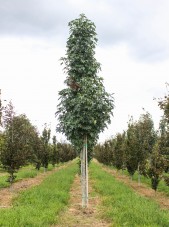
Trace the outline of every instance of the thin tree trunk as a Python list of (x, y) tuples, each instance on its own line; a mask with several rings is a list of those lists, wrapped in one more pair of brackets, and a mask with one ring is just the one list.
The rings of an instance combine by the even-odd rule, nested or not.
[(87, 152), (88, 154), (87, 149), (87, 137), (86, 135), (85, 142), (85, 151), (86, 161), (85, 159), (86, 163), (86, 175), (85, 173), (86, 177), (86, 208), (88, 205), (88, 157)]
[(81, 177), (82, 193), (82, 207), (85, 208), (88, 206), (88, 168), (87, 151), (87, 137), (84, 138), (83, 150), (82, 148), (81, 159)]
[(82, 207), (85, 207), (85, 148), (83, 144), (82, 156), (81, 163), (81, 175), (82, 183), (81, 181), (82, 187)]
[(138, 184), (140, 187), (140, 181), (141, 183), (140, 178), (140, 164), (138, 164)]

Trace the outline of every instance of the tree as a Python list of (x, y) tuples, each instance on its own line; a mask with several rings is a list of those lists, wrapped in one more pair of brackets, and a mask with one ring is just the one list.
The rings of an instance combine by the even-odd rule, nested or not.
[(2, 126), (2, 111), (3, 109), (1, 99), (1, 88), (0, 91), (0, 126)]
[(64, 70), (67, 75), (65, 82), (67, 87), (59, 92), (60, 100), (56, 114), (58, 117), (59, 122), (56, 129), (58, 131), (65, 134), (67, 138), (76, 148), (79, 153), (83, 150), (81, 154), (82, 184), (83, 197), (82, 204), (83, 207), (87, 206), (88, 197), (87, 188), (88, 181), (87, 178), (87, 150), (91, 151), (97, 140), (100, 132), (104, 130), (104, 129), (110, 121), (110, 116), (114, 107), (113, 103), (114, 103), (112, 95), (107, 93), (103, 85), (103, 78), (96, 76), (100, 69), (100, 65), (94, 57), (95, 53), (94, 49), (95, 49), (97, 41), (94, 23), (87, 19), (85, 15), (81, 14), (79, 18), (69, 22), (70, 34), (67, 43), (66, 57), (61, 57), (61, 64), (65, 64)]
[(52, 131), (48, 128), (47, 127), (46, 123), (42, 133), (41, 139), (43, 147), (42, 150), (42, 164), (44, 168), (44, 171), (46, 171), (47, 167), (48, 169), (49, 159), (49, 143), (51, 132)]
[(56, 136), (53, 136), (52, 141), (53, 139), (52, 150), (51, 161), (53, 166), (55, 166), (56, 162), (58, 165), (59, 161), (59, 155), (57, 147), (57, 142), (56, 144), (57, 140), (56, 142)]
[(43, 144), (38, 131), (37, 130), (35, 126), (34, 129), (32, 139), (32, 151), (30, 159), (30, 162), (36, 166), (34, 167), (38, 170), (40, 170), (41, 164), (42, 166), (43, 152)]
[(117, 134), (115, 138), (115, 145), (114, 150), (113, 163), (115, 167), (119, 170), (122, 169), (123, 171), (126, 165), (126, 151), (125, 147), (126, 139), (125, 132), (121, 133), (123, 134), (117, 133)]
[[(169, 84), (167, 83), (166, 82), (167, 89), (167, 93), (164, 97), (163, 99), (159, 99), (158, 104), (160, 108), (163, 112), (163, 116), (161, 120), (159, 129), (160, 133), (160, 141), (159, 143), (160, 149), (164, 159), (164, 171), (167, 172), (169, 171), (169, 92), (168, 87), (169, 89)], [(169, 185), (169, 177), (167, 176), (165, 176), (164, 179), (167, 185)]]
[(153, 149), (153, 150), (150, 161), (148, 169), (148, 175), (151, 179), (151, 183), (152, 189), (154, 189), (156, 192), (159, 183), (162, 177), (164, 166), (164, 159), (162, 155), (160, 153), (159, 145), (159, 141), (157, 141), (154, 146)]
[(131, 177), (137, 169), (138, 171), (138, 181), (140, 184), (140, 173), (145, 174), (145, 167), (146, 161), (149, 157), (152, 152), (153, 146), (155, 142), (156, 138), (156, 134), (154, 128), (154, 124), (150, 114), (147, 112), (145, 113), (140, 115), (139, 119), (138, 121), (134, 121), (132, 117), (128, 123), (127, 138), (127, 167), (129, 174), (130, 172)]
[(66, 162), (74, 159), (74, 157), (75, 159), (77, 155), (73, 146), (70, 144), (63, 141), (64, 142), (58, 142), (57, 145), (57, 149), (59, 156), (59, 161), (62, 162)]
[(139, 148), (139, 144), (136, 133), (137, 129), (136, 127), (137, 123), (136, 120), (135, 122), (131, 116), (131, 119), (129, 120), (128, 127), (126, 134), (126, 152), (127, 156), (126, 165), (128, 171), (131, 177), (131, 179), (138, 167), (138, 162), (137, 152)]
[(2, 152), (1, 153), (1, 157), (2, 167), (7, 170), (10, 175), (8, 179), (8, 181), (12, 184), (16, 176), (14, 175), (18, 170), (18, 169), (26, 164), (31, 155), (32, 143), (32, 139), (31, 132), (33, 128), (28, 118), (24, 115), (22, 115), (16, 116), (14, 112), (14, 108), (11, 102), (10, 102), (5, 109), (4, 123), (5, 127), (4, 136), (5, 136), (5, 140)]
[(155, 143), (157, 135), (154, 129), (154, 123), (151, 116), (148, 112), (144, 112), (146, 113), (140, 115), (139, 119), (136, 125), (136, 135), (138, 142), (138, 147), (136, 153), (137, 153), (138, 165), (138, 182), (140, 185), (140, 174), (146, 175), (146, 163), (147, 159), (149, 159), (153, 149), (153, 147)]
[(161, 121), (160, 119), (159, 129), (159, 133), (158, 137), (159, 141), (159, 147), (160, 151), (164, 158), (165, 162), (164, 171), (167, 172), (169, 171), (169, 130), (168, 125), (166, 120), (163, 115)]
[[(169, 125), (169, 91), (168, 89), (168, 94), (165, 95), (163, 99), (159, 99), (158, 104), (161, 110), (163, 110), (165, 119), (166, 119)], [(169, 88), (169, 84), (167, 83), (166, 82), (166, 87)]]

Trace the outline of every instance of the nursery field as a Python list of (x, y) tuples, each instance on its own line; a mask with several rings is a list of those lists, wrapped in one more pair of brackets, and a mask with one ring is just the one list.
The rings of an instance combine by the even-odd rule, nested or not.
[(7, 175), (1, 171), (0, 176), (1, 187), (0, 192), (0, 226), (31, 226), (35, 227), (42, 226), (42, 227), (53, 226), (59, 227), (64, 226), (99, 226), (97, 227), (106, 226), (125, 226), (132, 227), (130, 226), (164, 227), (169, 227), (169, 199), (168, 194), (157, 191), (156, 193), (152, 190), (148, 184), (141, 183), (140, 187), (135, 181), (131, 181), (129, 177), (117, 172), (94, 161), (89, 165), (89, 201), (88, 208), (81, 208), (81, 192), (80, 177), (78, 173), (78, 168), (77, 161), (72, 161), (65, 164), (50, 169), (50, 171), (44, 172), (41, 170), (37, 172), (29, 167), (21, 169), (18, 175), (18, 180), (13, 184), (12, 188), (7, 185), (3, 184), (4, 178)]

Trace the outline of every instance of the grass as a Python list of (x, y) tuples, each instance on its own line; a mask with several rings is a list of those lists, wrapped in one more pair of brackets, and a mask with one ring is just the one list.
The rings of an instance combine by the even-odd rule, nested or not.
[(2, 188), (9, 187), (10, 184), (6, 181), (7, 179), (7, 175), (2, 175), (4, 176), (0, 176), (0, 190)]
[[(37, 176), (39, 174), (44, 172), (44, 168), (41, 167), (40, 170), (36, 170), (34, 166), (33, 165), (30, 165), (26, 166), (20, 169), (19, 170), (15, 175), (17, 176), (15, 180), (15, 182), (21, 180), (25, 178), (33, 178)], [(2, 176), (0, 173), (0, 189), (3, 188), (8, 187), (10, 186), (9, 182), (6, 181), (9, 174), (7, 172), (1, 171), (3, 174)], [(47, 171), (51, 171), (54, 167), (50, 164), (49, 165)], [(57, 164), (56, 168), (58, 166)], [(60, 163), (59, 165), (61, 165)]]
[[(169, 195), (169, 187), (165, 184), (164, 180), (161, 180), (159, 183), (157, 190), (158, 191), (165, 193), (168, 197)], [(151, 179), (143, 176), (144, 175), (140, 175), (141, 179), (141, 183), (143, 183), (150, 187), (151, 189)], [(133, 176), (132, 180), (134, 181), (138, 181), (138, 173), (137, 170)], [(118, 172), (121, 174), (123, 174), (130, 177), (130, 176), (127, 170), (123, 170), (123, 172), (121, 171)], [(117, 170), (116, 169), (116, 168), (112, 166), (102, 165), (111, 169)]]
[(23, 227), (27, 226), (34, 227), (39, 227), (41, 226), (46, 227), (51, 225), (57, 222), (59, 213), (64, 209), (68, 202), (69, 198), (69, 191), (75, 175), (77, 172), (77, 166), (74, 161), (74, 163), (70, 165), (63, 169), (59, 170), (46, 178), (40, 185), (30, 189), (21, 193), (19, 197), (14, 201), (13, 208), (3, 209), (0, 210), (0, 226)]
[[(165, 183), (163, 179), (159, 182), (159, 184), (157, 190), (158, 191), (165, 193), (168, 197), (169, 195), (169, 188)], [(142, 175), (141, 176), (141, 183), (143, 183), (150, 187), (151, 189), (151, 179), (149, 178), (147, 178)], [(133, 177), (134, 182), (135, 181), (138, 181), (138, 172), (136, 171)], [(127, 172), (127, 170), (125, 174), (128, 175), (129, 175)]]
[(140, 196), (134, 192), (131, 189), (121, 182), (116, 181), (114, 177), (110, 174), (101, 169), (100, 165), (96, 164), (97, 163), (92, 163), (90, 167), (90, 173), (92, 178), (95, 182), (94, 187), (95, 191), (99, 194), (102, 199), (103, 217), (110, 221), (114, 227), (121, 227), (125, 226), (130, 227), (139, 227), (137, 226), (146, 227), (169, 227), (169, 212), (167, 211), (161, 210), (158, 204), (149, 199)]

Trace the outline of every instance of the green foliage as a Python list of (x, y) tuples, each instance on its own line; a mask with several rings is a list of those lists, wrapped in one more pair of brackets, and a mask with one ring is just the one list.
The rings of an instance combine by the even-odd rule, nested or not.
[(150, 161), (150, 166), (148, 168), (148, 175), (151, 179), (152, 185), (152, 190), (153, 188), (156, 192), (160, 179), (161, 180), (164, 168), (164, 159), (162, 155), (160, 153), (158, 140), (154, 146)]
[(36, 169), (39, 170), (42, 164), (43, 152), (43, 144), (41, 139), (37, 130), (35, 129), (33, 138), (32, 139), (32, 151), (31, 156), (29, 160), (32, 164), (34, 164)]
[(1, 88), (0, 91), (0, 126), (2, 126), (2, 111), (3, 109), (1, 99)]
[(90, 172), (91, 179), (94, 181), (94, 189), (97, 193), (99, 197), (103, 198), (102, 201), (101, 209), (103, 217), (107, 219), (111, 222), (112, 226), (125, 226), (129, 227), (134, 226), (151, 226), (156, 227), (161, 226), (165, 227), (169, 226), (169, 212), (160, 209), (158, 205), (154, 202), (146, 198), (140, 196), (127, 186), (121, 182), (115, 180), (113, 176), (106, 172), (101, 169), (100, 165), (93, 163), (90, 166), (91, 171)]
[(1, 157), (2, 167), (7, 170), (10, 175), (8, 179), (10, 183), (12, 183), (16, 176), (14, 175), (20, 167), (24, 166), (28, 161), (31, 155), (32, 147), (32, 136), (34, 132), (34, 128), (31, 124), (27, 117), (24, 115), (15, 116), (12, 103), (9, 103), (5, 110), (4, 122), (5, 128), (4, 134), (5, 138), (5, 143), (1, 152)]
[(154, 130), (154, 126), (153, 121), (150, 114), (147, 112), (144, 114), (140, 115), (140, 117), (138, 121), (134, 121), (132, 117), (128, 123), (127, 136), (127, 160), (126, 165), (128, 170), (131, 175), (133, 175), (135, 171), (139, 168), (139, 172), (141, 170), (142, 173), (144, 173), (145, 165), (146, 161), (149, 157), (152, 152), (153, 146), (155, 142), (156, 138), (156, 134)]
[[(5, 138), (4, 133), (0, 132), (0, 156), (1, 158), (1, 153), (4, 148), (5, 144)], [(1, 165), (1, 161), (0, 159), (0, 163)]]
[(160, 122), (159, 129), (159, 134), (158, 138), (159, 142), (159, 147), (161, 155), (163, 155), (164, 161), (164, 171), (167, 172), (169, 171), (169, 124), (167, 122), (165, 117), (163, 116)]
[[(158, 104), (161, 110), (163, 110), (165, 119), (166, 119), (169, 125), (169, 92), (168, 90), (168, 94), (165, 95), (163, 99), (159, 99)], [(169, 88), (169, 84), (167, 82), (166, 84), (167, 88)]]
[[(161, 152), (165, 160), (165, 164), (164, 168), (165, 172), (168, 172), (169, 170), (169, 90), (167, 90), (167, 94), (165, 95), (163, 99), (159, 99), (158, 102), (158, 104), (160, 108), (163, 112), (163, 116), (161, 120), (159, 129), (160, 133), (160, 140), (159, 144)], [(166, 82), (167, 88), (169, 88), (169, 84), (167, 83)]]
[(80, 153), (83, 146), (84, 138), (87, 135), (88, 143), (88, 149), (91, 151), (98, 137), (98, 135), (110, 122), (110, 115), (112, 114), (113, 104), (113, 97), (105, 91), (102, 78), (97, 76), (97, 73), (100, 69), (100, 65), (94, 57), (95, 51), (94, 51), (97, 41), (94, 23), (87, 19), (83, 13), (79, 18), (74, 20), (69, 23), (70, 31), (70, 35), (67, 42), (67, 48), (66, 57), (60, 58), (65, 67), (64, 69), (67, 74), (67, 77), (65, 83), (67, 87), (59, 92), (60, 97), (60, 101), (56, 115), (58, 115), (59, 123), (57, 127), (57, 131), (64, 133)]
[(118, 170), (123, 169), (125, 168), (126, 164), (126, 158), (127, 160), (126, 153), (126, 139), (125, 132), (122, 134), (118, 133), (116, 136), (115, 141), (114, 151), (113, 160), (113, 164)]
[(50, 155), (50, 148), (49, 143), (51, 132), (52, 131), (48, 128), (47, 127), (46, 123), (45, 126), (43, 130), (41, 138), (42, 144), (42, 155), (41, 153), (42, 161), (42, 165), (46, 170), (48, 167)]
[(114, 141), (110, 140), (106, 140), (108, 141), (105, 141), (105, 143), (101, 145), (102, 144), (97, 144), (94, 148), (94, 156), (98, 161), (107, 165), (108, 165), (112, 164), (113, 158), (113, 144), (112, 142)]
[(169, 186), (169, 176), (164, 176), (164, 180), (167, 186)]
[(51, 155), (51, 161), (53, 166), (55, 166), (56, 162), (58, 165), (59, 161), (59, 155), (56, 142), (58, 142), (56, 140), (56, 136), (53, 136), (52, 141), (53, 139), (53, 142), (51, 150), (52, 154)]
[(139, 150), (139, 141), (138, 143), (136, 132), (137, 134), (136, 122), (133, 121), (133, 118), (131, 118), (128, 124), (128, 127), (126, 135), (127, 137), (126, 145), (127, 145), (126, 149), (127, 157), (126, 166), (128, 171), (131, 176), (134, 174), (138, 167), (139, 160), (138, 159), (138, 153), (137, 153)]
[(22, 192), (19, 196), (14, 202), (12, 208), (6, 209), (0, 209), (0, 226), (11, 226), (15, 227), (22, 226), (30, 226), (34, 227), (39, 226), (50, 226), (57, 223), (58, 219), (58, 216), (68, 203), (69, 197), (69, 191), (75, 175), (77, 172), (77, 165), (74, 163), (61, 170), (56, 172), (45, 179), (41, 185), (32, 188), (26, 191)]
[(59, 157), (59, 161), (62, 162), (66, 162), (72, 160), (77, 156), (76, 152), (74, 148), (71, 144), (64, 142), (60, 143), (57, 143), (57, 149)]

